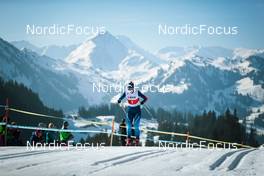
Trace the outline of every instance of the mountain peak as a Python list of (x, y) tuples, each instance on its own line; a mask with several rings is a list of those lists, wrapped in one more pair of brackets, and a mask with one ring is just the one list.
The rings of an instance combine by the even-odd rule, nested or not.
[(78, 47), (70, 53), (68, 57), (66, 59), (67, 62), (73, 64), (77, 64), (83, 67), (88, 68), (92, 67), (101, 69), (106, 70), (113, 70), (118, 68), (118, 64), (125, 58), (128, 52), (128, 50), (118, 39), (108, 32), (103, 33), (105, 34), (98, 34), (89, 38)]
[(117, 38), (110, 33), (111, 32), (106, 31), (103, 33), (97, 33), (93, 35), (92, 35), (85, 40), (84, 43), (90, 41), (95, 41), (102, 40), (111, 39), (113, 40)]

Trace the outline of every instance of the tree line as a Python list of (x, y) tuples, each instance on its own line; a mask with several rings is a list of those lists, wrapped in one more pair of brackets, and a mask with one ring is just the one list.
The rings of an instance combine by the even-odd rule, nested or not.
[[(15, 108), (32, 112), (35, 112), (59, 117), (63, 117), (63, 113), (61, 110), (57, 110), (50, 108), (43, 104), (37, 93), (33, 92), (30, 88), (28, 88), (22, 84), (20, 84), (15, 81), (6, 81), (0, 77), (0, 105), (6, 105), (6, 100), (8, 97), (9, 103), (9, 107)], [(20, 125), (33, 126), (37, 126), (41, 123), (45, 125), (51, 122), (56, 126), (60, 128), (63, 121), (62, 119), (52, 119), (44, 117), (34, 116), (24, 114), (11, 111), (9, 111), (9, 123), (15, 122), (16, 124)], [(31, 136), (32, 130), (21, 130), (21, 139), (23, 143)], [(5, 108), (0, 108), (0, 112), (3, 117), (5, 112)], [(1, 119), (2, 121), (2, 116)]]
[[(172, 132), (189, 134), (193, 135), (207, 138), (235, 143), (240, 143), (253, 146), (258, 146), (256, 139), (256, 133), (254, 129), (250, 129), (249, 133), (246, 132), (245, 122), (238, 117), (236, 109), (231, 112), (229, 108), (222, 114), (218, 115), (213, 111), (205, 111), (201, 114), (194, 115), (190, 112), (185, 112), (185, 113), (175, 110), (167, 110), (163, 108), (159, 108), (155, 110), (150, 108), (148, 113), (144, 108), (142, 111), (142, 117), (148, 119), (155, 118), (158, 123), (158, 130), (163, 131), (167, 131)], [(85, 118), (93, 118), (100, 115), (113, 115), (116, 117), (116, 121), (120, 122), (122, 118), (125, 118), (125, 115), (123, 111), (120, 106), (113, 104), (108, 105), (104, 105), (92, 106), (87, 109), (83, 107), (79, 108), (79, 115)], [(164, 140), (168, 140), (184, 142), (186, 139), (186, 137), (181, 137), (163, 134), (159, 134), (159, 139)], [(148, 139), (152, 139), (157, 134), (148, 133)], [(149, 140), (146, 145), (153, 145), (153, 141)], [(92, 140), (90, 137), (88, 141)]]

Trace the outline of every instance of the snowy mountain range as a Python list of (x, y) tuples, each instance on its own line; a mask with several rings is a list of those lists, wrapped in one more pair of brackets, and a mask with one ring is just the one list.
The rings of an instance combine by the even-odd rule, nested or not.
[[(167, 85), (173, 85), (175, 90), (179, 90), (178, 95), (172, 94), (167, 96), (169, 97), (173, 97), (181, 102), (176, 108), (186, 110), (194, 109), (198, 110), (207, 107), (206, 109), (214, 109), (219, 112), (223, 112), (227, 107), (240, 109), (239, 110), (242, 114), (246, 114), (248, 110), (248, 107), (261, 105), (264, 99), (263, 88), (263, 79), (261, 76), (264, 69), (259, 66), (263, 64), (263, 50), (257, 50), (239, 49), (231, 50), (219, 47), (214, 47), (200, 48), (196, 47), (190, 48), (175, 48), (171, 47), (160, 50), (157, 55), (168, 62), (168, 67), (164, 69), (159, 69), (159, 77), (155, 77), (154, 81), (162, 86)], [(161, 97), (166, 99), (168, 98), (163, 96)], [(164, 101), (156, 101), (160, 103)]]
[(17, 48), (21, 50), (25, 48), (37, 53), (37, 54), (41, 55), (45, 55), (52, 58), (57, 59), (65, 60), (63, 59), (68, 56), (70, 52), (71, 52), (75, 49), (76, 49), (78, 45), (60, 46), (56, 45), (52, 45), (48, 46), (38, 47), (34, 45), (27, 41), (23, 40), (19, 41), (15, 41), (9, 42)]
[[(60, 67), (63, 67), (63, 63), (57, 61), (44, 55), (41, 56), (34, 52), (28, 49), (24, 49), (20, 50), (15, 47), (4, 40), (0, 39), (0, 51), (1, 65), (0, 74), (4, 79), (9, 80), (15, 80), (19, 83), (22, 83), (34, 91), (38, 93), (44, 103), (52, 107), (61, 108), (74, 108), (75, 104), (86, 103), (86, 101), (83, 97), (79, 92), (76, 86), (77, 84), (77, 78), (70, 74), (69, 73), (60, 71)], [(62, 70), (65, 68), (61, 68)]]
[(79, 45), (66, 47), (58, 47), (50, 46), (48, 48), (58, 54), (51, 54), (42, 48), (33, 45), (25, 41), (18, 41), (9, 43), (0, 39), (1, 76), (7, 79), (13, 79), (30, 87), (35, 91), (39, 93), (41, 98), (46, 104), (56, 108), (61, 108), (65, 110), (70, 110), (77, 109), (79, 106), (103, 103), (108, 103), (116, 93), (99, 93), (93, 91), (93, 83), (117, 84), (133, 80), (140, 86), (150, 84), (162, 91), (153, 93), (145, 92), (149, 97), (149, 104), (155, 107), (175, 108), (181, 111), (199, 112), (212, 109), (220, 113), (224, 111), (227, 107), (233, 108), (237, 108), (240, 115), (247, 116), (252, 108), (258, 108), (263, 106), (264, 94), (264, 82), (263, 78), (264, 64), (264, 50), (254, 49), (228, 49), (220, 47), (168, 47), (161, 49), (156, 53), (151, 53), (143, 49), (128, 38), (124, 36), (114, 36), (108, 32), (104, 33), (106, 34), (93, 36)]

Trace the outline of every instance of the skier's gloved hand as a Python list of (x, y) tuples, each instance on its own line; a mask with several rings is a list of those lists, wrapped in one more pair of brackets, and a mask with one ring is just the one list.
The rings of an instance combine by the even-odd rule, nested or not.
[(118, 100), (117, 103), (120, 104), (121, 102), (121, 100)]
[(143, 109), (144, 102), (142, 100), (140, 103), (140, 109)]

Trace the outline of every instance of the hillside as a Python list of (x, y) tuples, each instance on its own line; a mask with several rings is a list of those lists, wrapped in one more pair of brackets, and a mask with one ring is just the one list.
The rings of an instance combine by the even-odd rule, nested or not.
[[(43, 103), (40, 99), (37, 93), (34, 92), (30, 89), (26, 87), (22, 84), (18, 84), (17, 82), (11, 81), (4, 81), (0, 76), (0, 103), (1, 105), (5, 105), (7, 97), (9, 101), (9, 106), (12, 108), (18, 108), (18, 109), (41, 113), (54, 116), (63, 117), (63, 112), (60, 110), (53, 109), (46, 106)], [(62, 119), (52, 119), (44, 117), (32, 116), (27, 115), (19, 113), (13, 111), (9, 111), (9, 116), (10, 123), (13, 122), (17, 122), (15, 123), (19, 125), (34, 126), (38, 126), (40, 122), (41, 123), (48, 125), (48, 123), (52, 122), (58, 127), (60, 127), (62, 123)], [(31, 134), (32, 130), (22, 130), (21, 133), (21, 141), (23, 145), (24, 145), (29, 138)], [(0, 112), (1, 116), (5, 113), (4, 108), (0, 108)]]

